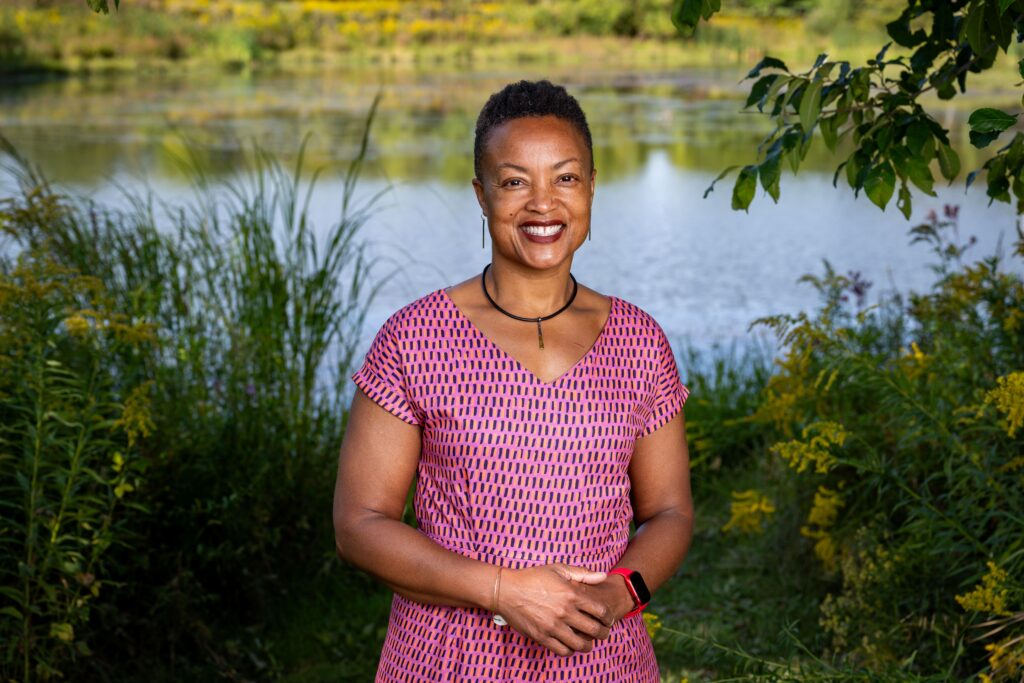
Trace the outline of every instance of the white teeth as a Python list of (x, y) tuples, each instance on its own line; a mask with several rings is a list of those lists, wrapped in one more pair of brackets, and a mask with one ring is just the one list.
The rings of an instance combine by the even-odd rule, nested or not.
[(553, 235), (565, 227), (565, 224), (557, 224), (559, 225), (545, 226), (522, 226), (522, 229), (530, 235), (539, 236), (549, 236)]

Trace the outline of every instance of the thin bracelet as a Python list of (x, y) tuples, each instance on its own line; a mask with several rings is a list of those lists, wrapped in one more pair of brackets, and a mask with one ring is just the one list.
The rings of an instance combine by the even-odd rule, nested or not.
[(498, 573), (495, 580), (492, 601), (492, 612), (494, 613), (492, 619), (496, 625), (503, 626), (507, 624), (507, 622), (501, 615), (497, 613), (498, 605), (498, 597), (500, 589), (501, 576), (503, 567), (499, 565)]

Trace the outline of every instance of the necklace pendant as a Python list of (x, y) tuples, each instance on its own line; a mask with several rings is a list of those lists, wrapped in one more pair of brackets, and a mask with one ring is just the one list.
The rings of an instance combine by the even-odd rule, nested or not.
[(544, 347), (543, 338), (541, 328), (541, 321), (538, 317), (537, 322), (539, 348), (543, 349)]

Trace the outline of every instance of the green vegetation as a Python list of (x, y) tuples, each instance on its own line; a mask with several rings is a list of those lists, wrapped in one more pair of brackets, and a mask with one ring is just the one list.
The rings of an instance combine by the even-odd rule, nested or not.
[[(337, 224), (316, 241), (306, 210), (316, 177), (305, 175), (302, 149), (291, 172), (258, 148), (249, 154), (243, 175), (217, 183), (193, 155), (194, 202), (171, 206), (137, 193), (124, 211), (63, 195), (10, 147), (7, 174), (18, 189), (0, 201), (0, 228), (13, 247), (0, 261), (0, 667), (3, 680), (209, 680), (362, 681), (371, 679), (388, 615), (389, 592), (335, 559), (328, 510), (358, 330), (374, 290), (359, 234), (375, 204), (351, 205), (368, 138), (348, 172)], [(777, 359), (751, 348), (703, 356), (682, 348), (681, 370), (693, 394), (686, 407), (699, 526), (691, 554), (676, 577), (659, 591), (646, 618), (666, 680), (929, 681), (1017, 682), (1024, 673), (1024, 272), (1022, 229), (1010, 255), (970, 256), (971, 241), (961, 242), (957, 207), (948, 206), (909, 232), (935, 255), (933, 288), (926, 292), (885, 292), (870, 301), (871, 284), (826, 262), (822, 273), (803, 278), (821, 296), (818, 310), (761, 319), (783, 342)], [(156, 27), (90, 53), (72, 52), (107, 29), (61, 27), (65, 10), (29, 5), (0, 11), (0, 52), (8, 64), (108, 63), (140, 56), (131, 38), (150, 34), (153, 59), (184, 62), (220, 44), (230, 64), (298, 56), (300, 44), (339, 54), (438, 49), (457, 31), (483, 30), (487, 5), (416, 4), (441, 9), (416, 42), (411, 4), (363, 2), (259, 4), (249, 26), (225, 29), (241, 14), (216, 22), (216, 4), (140, 6), (88, 19), (110, 23), (136, 10)], [(901, 62), (881, 55), (860, 71), (824, 59), (803, 75), (766, 60), (755, 86), (780, 125), (763, 149), (766, 158), (742, 172), (738, 208), (746, 208), (752, 182), (778, 192), (778, 160), (801, 162), (830, 102), (857, 109), (822, 137), (847, 135), (856, 172), (851, 181), (884, 207), (901, 179), (927, 191), (933, 162), (946, 177), (957, 177), (945, 140), (918, 104), (921, 81), (877, 80), (883, 68), (907, 69), (915, 78), (946, 69), (943, 52)], [(615, 35), (615, 40), (659, 40), (653, 2), (613, 16), (602, 1), (565, 6), (542, 2), (495, 9), (521, 33), (501, 32), (502, 51), (533, 29)], [(795, 27), (853, 15), (846, 3), (763, 2), (701, 29), (705, 46), (762, 11)], [(970, 20), (970, 12), (1019, 12), (1016, 0), (974, 0), (953, 30), (966, 33), (950, 50), (1007, 53), (997, 22)], [(1024, 140), (1019, 134), (986, 165), (993, 200), (1017, 195)], [(972, 142), (981, 149), (1007, 129), (1013, 116), (985, 110), (970, 120)], [(341, 42), (342, 7), (380, 8), (351, 45)], [(908, 15), (889, 26), (898, 42), (925, 49), (930, 39)], [(337, 12), (308, 35), (287, 14), (307, 6), (312, 16)], [(932, 84), (940, 94), (962, 75), (991, 66), (986, 56)], [(693, 23), (716, 2), (685, 3)], [(464, 26), (438, 28), (451, 16), (476, 16)], [(51, 32), (24, 27), (50, 15)], [(741, 60), (748, 54), (727, 39), (725, 50)], [(895, 125), (877, 126), (876, 106)], [(197, 32), (177, 31), (185, 16)]]
[(124, 4), (117, 13), (95, 14), (80, 0), (16, 0), (0, 8), (0, 69), (20, 71), (45, 70), (88, 71), (116, 69), (157, 68), (175, 71), (213, 64), (236, 70), (258, 66), (293, 69), (348, 64), (406, 65), (432, 68), (440, 64), (574, 63), (628, 65), (740, 64), (756, 59), (768, 44), (794, 58), (813, 58), (814, 52), (842, 46), (847, 52), (872, 43), (884, 32), (881, 20), (892, 0), (865, 6), (845, 0), (821, 0), (803, 3), (764, 1), (738, 2), (696, 39), (680, 40), (672, 24), (667, 0), (548, 0), (527, 3), (469, 2), (462, 0), (403, 1), (399, 0), (156, 0)]
[[(369, 680), (388, 621), (389, 592), (334, 559), (328, 511), (336, 452), (345, 424), (344, 392), (368, 287), (358, 232), (373, 206), (340, 206), (341, 219), (314, 257), (304, 206), (313, 185), (256, 151), (246, 176), (222, 186), (208, 184), (197, 166), (195, 203), (157, 208), (143, 195), (127, 213), (62, 196), (27, 165), (13, 167), (22, 191), (3, 202), (3, 230), (17, 241), (18, 253), (0, 267), (4, 374), (1, 388), (0, 481), (4, 482), (4, 587), (0, 618), (4, 679), (137, 680), (232, 678), (298, 681)], [(979, 671), (994, 680), (1014, 680), (1021, 657), (1022, 569), (1020, 496), (1024, 431), (1024, 277), (993, 256), (971, 263), (955, 241), (956, 209), (911, 231), (936, 251), (936, 283), (931, 292), (866, 299), (870, 283), (833, 271), (805, 278), (822, 294), (818, 312), (763, 319), (783, 336), (784, 350), (774, 362), (758, 349), (724, 351), (707, 358), (682, 348), (681, 368), (693, 394), (687, 408), (699, 525), (693, 551), (677, 577), (661, 590), (647, 619), (667, 680), (777, 680), (966, 680)], [(345, 197), (352, 197), (359, 162), (351, 168)], [(996, 634), (976, 627), (987, 622), (1007, 627)], [(1014, 257), (1024, 256), (1024, 235)]]
[(281, 605), (323, 574), (338, 575), (329, 510), (337, 447), (345, 423), (348, 374), (366, 301), (375, 291), (365, 284), (370, 263), (355, 237), (374, 204), (351, 204), (362, 155), (351, 165), (336, 224), (316, 238), (305, 211), (315, 177), (307, 180), (256, 149), (249, 160), (248, 176), (210, 186), (201, 167), (193, 167), (197, 199), (187, 206), (162, 206), (151, 196), (134, 195), (125, 211), (62, 195), (24, 161), (7, 170), (21, 190), (0, 203), (0, 226), (16, 247), (0, 267), (0, 481), (3, 485), (0, 628), (2, 680), (47, 680), (76, 673), (84, 678), (199, 680), (241, 669), (259, 672), (274, 669), (262, 631)]
[[(842, 172), (855, 193), (862, 191), (883, 211), (896, 193), (898, 209), (909, 219), (912, 212), (911, 185), (934, 197), (933, 161), (944, 179), (953, 182), (961, 172), (961, 159), (950, 143), (949, 131), (925, 110), (922, 101), (931, 93), (946, 101), (966, 92), (969, 77), (992, 69), (1000, 55), (1019, 59), (1016, 76), (1024, 77), (1024, 55), (1016, 45), (1024, 34), (1024, 0), (984, 0), (967, 3), (942, 0), (908, 0), (886, 27), (890, 39), (864, 67), (852, 67), (849, 61), (830, 60), (823, 52), (806, 72), (794, 74), (780, 58), (766, 55), (745, 77), (754, 80), (746, 104), (773, 119), (776, 127), (758, 145), (758, 163), (744, 165), (738, 172), (732, 195), (733, 208), (746, 210), (752, 201), (758, 181), (775, 202), (779, 198), (782, 161), (787, 162), (795, 174), (813, 143), (817, 128), (825, 145), (834, 152), (839, 141), (850, 137), (854, 149), (836, 169), (835, 182)], [(1016, 196), (1018, 213), (1024, 213), (1024, 133), (1019, 132), (984, 163), (989, 198), (1008, 203)], [(969, 116), (969, 139), (974, 148), (985, 148), (1016, 123), (1017, 115), (983, 107)], [(710, 19), (720, 7), (720, 0), (676, 0), (672, 18), (684, 33), (692, 34), (700, 19)], [(978, 171), (967, 174), (966, 186), (972, 185)], [(726, 168), (715, 182), (739, 167)]]

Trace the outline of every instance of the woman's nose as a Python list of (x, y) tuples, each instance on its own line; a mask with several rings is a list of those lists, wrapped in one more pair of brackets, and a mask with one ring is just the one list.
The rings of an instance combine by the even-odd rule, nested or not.
[(548, 211), (552, 208), (554, 201), (552, 188), (547, 184), (541, 183), (533, 186), (529, 201), (526, 207), (527, 209), (543, 213)]

